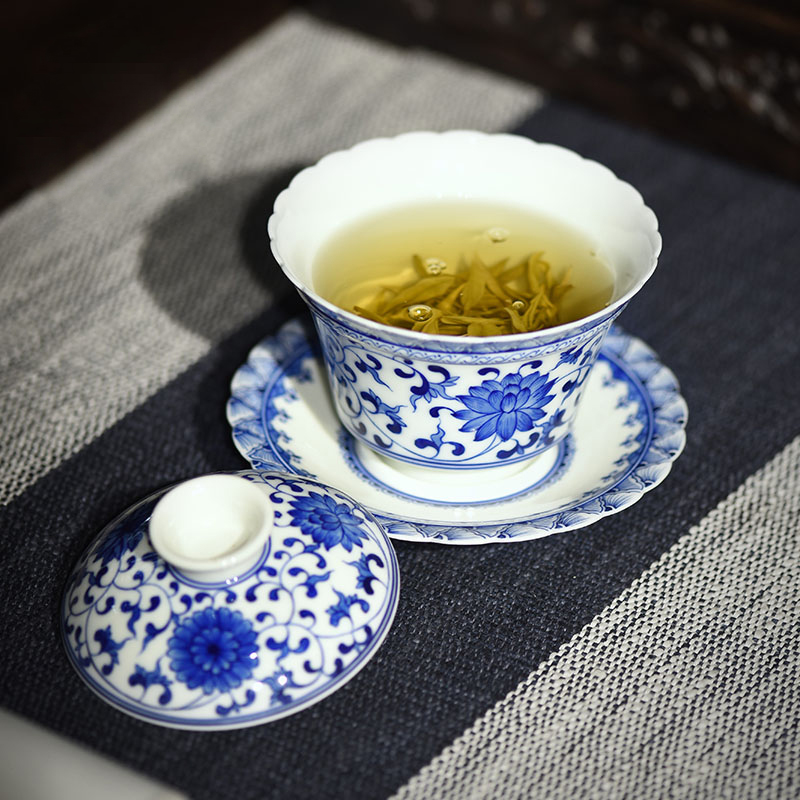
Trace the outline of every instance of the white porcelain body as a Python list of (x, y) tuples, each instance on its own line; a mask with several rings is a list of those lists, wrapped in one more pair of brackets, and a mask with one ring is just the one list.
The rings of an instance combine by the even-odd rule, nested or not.
[[(569, 431), (585, 381), (611, 323), (652, 274), (662, 245), (655, 216), (635, 189), (605, 168), (566, 149), (513, 135), (454, 131), (443, 133), (420, 132), (366, 142), (329, 156), (299, 174), (278, 198), (268, 228), (273, 254), (311, 309), (320, 337), (336, 409), (345, 428), (366, 446), (409, 468), (476, 469), (506, 467), (525, 461), (560, 441)], [(313, 268), (317, 254), (333, 234), (364, 216), (417, 203), (458, 199), (495, 203), (545, 215), (580, 230), (615, 271), (615, 291), (609, 307), (576, 322), (533, 333), (494, 337), (461, 337), (435, 336), (381, 326), (338, 308), (314, 292)]]
[(83, 554), (66, 585), (61, 611), (61, 632), (69, 660), (90, 689), (119, 710), (152, 723), (191, 730), (223, 730), (261, 724), (292, 714), (318, 701), (348, 682), (374, 655), (390, 628), (398, 601), (399, 571), (395, 553), (379, 523), (350, 498), (317, 482), (282, 472), (251, 471), (203, 476), (143, 499), (107, 526)]
[[(227, 413), (236, 447), (256, 470), (283, 470), (337, 487), (373, 513), (390, 537), (410, 541), (458, 545), (523, 541), (579, 528), (629, 507), (665, 479), (684, 446), (687, 409), (675, 377), (644, 342), (611, 328), (599, 357), (586, 382), (583, 397), (571, 433), (562, 443), (524, 465), (514, 477), (503, 476), (503, 469), (477, 470), (471, 473), (426, 469), (424, 481), (409, 473), (399, 461), (394, 467), (345, 434), (334, 409), (316, 336), (298, 320), (292, 320), (256, 346), (233, 377)], [(467, 480), (477, 473), (484, 479), (476, 484)]]

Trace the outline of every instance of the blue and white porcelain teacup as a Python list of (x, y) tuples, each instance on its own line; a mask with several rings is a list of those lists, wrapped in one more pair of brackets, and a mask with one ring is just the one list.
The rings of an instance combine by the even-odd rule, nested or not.
[[(361, 457), (434, 480), (449, 480), (457, 470), (459, 481), (494, 479), (519, 469), (564, 439), (574, 418), (584, 384), (612, 322), (653, 273), (661, 245), (656, 218), (635, 189), (601, 165), (564, 148), (513, 135), (451, 130), (444, 133), (418, 132), (364, 142), (351, 149), (331, 154), (298, 175), (277, 199), (268, 227), (273, 254), (310, 308), (320, 338), (336, 411), (344, 427), (358, 440)], [(515, 207), (568, 224), (596, 243), (596, 250), (614, 270), (614, 293), (607, 307), (576, 321), (531, 333), (486, 337), (436, 335), (387, 327), (334, 306), (315, 291), (313, 268), (317, 254), (335, 233), (366, 216), (419, 203), (460, 198)]]

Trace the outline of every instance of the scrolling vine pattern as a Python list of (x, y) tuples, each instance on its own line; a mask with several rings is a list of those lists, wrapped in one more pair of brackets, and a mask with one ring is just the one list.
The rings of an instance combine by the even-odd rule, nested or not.
[(274, 532), (257, 565), (237, 580), (204, 585), (168, 566), (150, 547), (147, 531), (148, 520), (161, 494), (146, 499), (104, 531), (73, 572), (64, 600), (64, 637), (71, 660), (91, 687), (125, 710), (163, 724), (214, 726), (214, 722), (262, 720), (308, 704), (343, 681), (376, 647), (390, 623), (397, 597), (397, 568), (390, 545), (376, 524), (345, 496), (303, 478), (249, 471), (244, 478), (265, 485), (275, 513)]
[(443, 365), (388, 352), (379, 358), (356, 343), (347, 341), (324, 325), (319, 325), (320, 340), (343, 422), (352, 434), (390, 453), (395, 458), (420, 465), (460, 468), (490, 463), (512, 463), (529, 457), (564, 437), (583, 384), (601, 347), (603, 331), (559, 353), (551, 353), (497, 366), (459, 366), (457, 372)]

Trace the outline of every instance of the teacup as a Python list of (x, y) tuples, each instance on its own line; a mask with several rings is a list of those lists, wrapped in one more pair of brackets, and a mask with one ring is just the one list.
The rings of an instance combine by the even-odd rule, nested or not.
[[(320, 338), (335, 408), (344, 427), (366, 448), (360, 451), (404, 472), (441, 479), (439, 470), (460, 471), (459, 481), (514, 472), (564, 439), (570, 430), (586, 380), (612, 322), (653, 273), (661, 245), (656, 218), (635, 189), (601, 165), (564, 148), (513, 135), (451, 130), (445, 133), (415, 132), (388, 139), (374, 139), (325, 157), (297, 175), (277, 199), (268, 227), (273, 254), (309, 307)], [(614, 272), (614, 291), (608, 306), (579, 320), (534, 332), (485, 337), (437, 335), (390, 327), (343, 310), (319, 295), (314, 278), (315, 259), (328, 241), (343, 228), (377, 212), (453, 199), (499, 204), (541, 214), (576, 229), (592, 241)]]

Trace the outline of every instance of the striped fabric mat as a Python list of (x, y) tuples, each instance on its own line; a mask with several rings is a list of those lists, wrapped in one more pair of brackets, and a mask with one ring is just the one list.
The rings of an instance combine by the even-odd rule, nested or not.
[[(8, 211), (0, 220), (0, 534), (3, 649), (0, 704), (197, 798), (522, 798), (787, 797), (800, 795), (800, 631), (796, 598), (800, 577), (800, 290), (800, 188), (681, 147), (545, 97), (535, 88), (427, 53), (399, 50), (292, 12), (67, 174)], [(89, 540), (111, 518), (152, 489), (204, 472), (243, 468), (223, 415), (230, 379), (252, 346), (302, 309), (269, 257), (263, 226), (274, 198), (298, 169), (359, 140), (411, 129), (509, 130), (564, 145), (603, 162), (638, 188), (659, 217), (665, 245), (658, 273), (622, 317), (623, 326), (646, 341), (680, 378), (690, 411), (687, 448), (665, 483), (628, 510), (586, 529), (527, 543), (456, 548), (399, 543), (402, 595), (395, 625), (375, 659), (345, 688), (300, 714), (261, 727), (225, 733), (190, 733), (149, 726), (105, 706), (72, 674), (58, 639), (58, 602), (69, 570)]]

